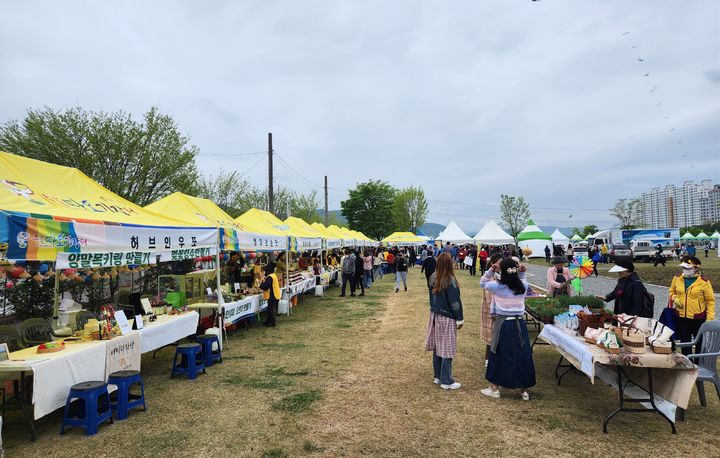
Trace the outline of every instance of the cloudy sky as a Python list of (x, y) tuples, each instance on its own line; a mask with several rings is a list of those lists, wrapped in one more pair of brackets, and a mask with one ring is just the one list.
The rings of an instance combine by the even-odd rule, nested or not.
[(329, 175), (331, 208), (336, 208), (356, 182), (379, 178), (397, 186), (422, 185), (430, 202), (430, 221), (445, 224), (453, 218), (467, 231), (477, 230), (488, 218), (497, 218), (500, 193), (526, 196), (537, 224), (570, 226), (592, 223), (604, 227), (614, 223), (607, 211), (617, 198), (636, 195), (650, 187), (705, 178), (720, 182), (720, 1), (573, 1), (345, 1), (81, 2), (48, 0), (0, 3), (0, 122), (21, 118), (27, 108), (80, 106), (95, 110), (123, 110), (139, 115), (154, 105), (173, 116), (200, 149), (199, 166), (206, 173), (237, 169), (261, 185), (266, 178), (267, 164), (261, 152), (266, 148), (267, 132), (273, 132), (279, 182), (301, 192), (321, 189), (323, 175)]

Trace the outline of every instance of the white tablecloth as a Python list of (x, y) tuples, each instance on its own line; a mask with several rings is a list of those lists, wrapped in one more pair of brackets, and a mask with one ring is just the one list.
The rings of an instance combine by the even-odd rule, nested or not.
[(157, 349), (177, 341), (189, 335), (195, 334), (199, 320), (199, 313), (192, 311), (182, 315), (160, 315), (156, 321), (148, 324), (145, 328), (140, 331), (142, 336), (141, 343), (141, 351), (144, 353)]
[[(36, 347), (26, 349), (11, 353), (11, 360), (27, 360), (0, 363), (0, 371), (9, 372), (33, 371), (33, 390), (34, 418), (38, 419), (65, 405), (71, 386), (85, 381), (106, 380), (106, 366), (107, 350), (111, 341), (68, 342), (65, 349), (59, 352), (46, 354), (38, 354)], [(132, 331), (132, 335), (139, 335), (141, 352), (148, 352), (179, 340), (196, 332), (199, 316), (195, 311), (186, 314), (171, 316), (160, 316), (157, 321), (138, 331)], [(32, 359), (41, 361), (32, 363)]]

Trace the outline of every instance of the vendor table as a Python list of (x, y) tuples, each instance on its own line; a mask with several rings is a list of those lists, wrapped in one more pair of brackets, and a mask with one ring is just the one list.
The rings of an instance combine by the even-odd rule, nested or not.
[[(622, 348), (619, 354), (611, 354), (598, 346), (586, 343), (581, 337), (571, 335), (556, 326), (546, 324), (538, 337), (554, 347), (562, 355), (555, 372), (559, 385), (562, 378), (568, 371), (559, 375), (558, 370), (563, 367), (572, 367), (586, 374), (594, 385), (595, 376), (619, 390), (619, 401), (618, 408), (608, 415), (603, 424), (603, 432), (607, 433), (607, 423), (620, 412), (656, 412), (670, 423), (673, 434), (676, 434), (675, 421), (677, 409), (686, 409), (698, 372), (696, 366), (686, 357), (680, 353), (657, 354), (648, 349), (645, 354), (634, 354)], [(644, 408), (626, 408), (625, 403), (640, 403)], [(563, 360), (568, 361), (571, 365), (562, 365)]]
[[(10, 353), (10, 360), (0, 362), (0, 372), (9, 373), (20, 373), (20, 382), (14, 395), (30, 425), (32, 440), (37, 439), (34, 421), (64, 406), (71, 386), (86, 381), (107, 379), (106, 356), (108, 347), (120, 339), (138, 335), (141, 353), (145, 353), (181, 339), (196, 332), (199, 316), (195, 311), (180, 315), (162, 315), (154, 322), (148, 323), (144, 328), (110, 340), (66, 342), (65, 349), (56, 353), (37, 354), (37, 346)], [(33, 372), (33, 387), (31, 401), (34, 415), (30, 415), (24, 391), (26, 387), (26, 372)]]

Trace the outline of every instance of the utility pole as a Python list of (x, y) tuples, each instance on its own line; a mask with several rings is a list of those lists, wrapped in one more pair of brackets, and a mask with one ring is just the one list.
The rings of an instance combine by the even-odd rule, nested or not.
[(327, 176), (324, 176), (324, 223), (326, 227), (328, 224), (329, 217), (328, 212), (328, 181)]
[(273, 170), (273, 158), (272, 137), (272, 133), (268, 133), (268, 192), (268, 209), (270, 213), (274, 213), (274, 209)]

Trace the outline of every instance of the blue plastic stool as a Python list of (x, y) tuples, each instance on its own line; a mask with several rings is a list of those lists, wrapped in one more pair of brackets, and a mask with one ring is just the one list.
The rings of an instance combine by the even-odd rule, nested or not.
[[(215, 361), (222, 362), (222, 359), (218, 335), (210, 334), (196, 336), (196, 340), (202, 347), (203, 360), (206, 367), (212, 366)], [(217, 344), (217, 350), (213, 352), (213, 343)]]
[[(64, 414), (60, 435), (64, 434), (66, 426), (75, 426), (84, 427), (87, 436), (96, 434), (100, 424), (108, 420), (113, 424), (112, 411), (106, 382), (100, 381), (90, 381), (77, 384), (72, 386), (65, 405)], [(76, 399), (83, 402), (76, 404), (71, 410), (71, 402)]]
[[(197, 343), (188, 343), (184, 344), (180, 344), (177, 346), (175, 355), (173, 361), (173, 365), (171, 373), (171, 379), (177, 374), (185, 374), (190, 380), (195, 379), (199, 370), (201, 370), (206, 373), (202, 354), (201, 345)], [(178, 356), (181, 356), (180, 361), (178, 361)]]
[[(116, 419), (121, 420), (128, 418), (128, 414), (129, 410), (135, 407), (142, 406), (144, 411), (146, 411), (144, 392), (144, 384), (139, 371), (129, 370), (124, 370), (111, 373), (108, 380), (108, 385), (113, 385), (117, 386), (116, 399), (111, 405), (116, 414)], [(140, 387), (140, 394), (136, 394), (130, 393), (130, 387), (137, 383)]]

